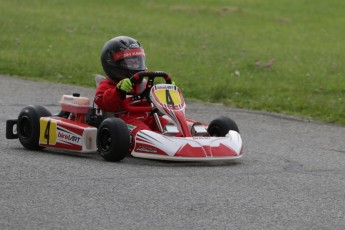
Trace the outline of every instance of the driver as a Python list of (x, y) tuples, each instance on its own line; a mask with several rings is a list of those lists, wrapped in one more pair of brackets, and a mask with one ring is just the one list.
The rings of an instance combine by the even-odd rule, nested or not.
[[(103, 48), (101, 56), (101, 62), (106, 76), (106, 80), (100, 82), (96, 90), (94, 101), (101, 110), (114, 113), (126, 123), (130, 129), (132, 135), (134, 135), (140, 130), (150, 130), (159, 131), (153, 116), (149, 116), (145, 113), (129, 113), (121, 107), (121, 97), (123, 93), (136, 93), (129, 78), (136, 73), (147, 69), (145, 61), (145, 55), (144, 50), (138, 41), (128, 36), (118, 36), (106, 42)], [(163, 127), (169, 122), (160, 116), (160, 120)]]

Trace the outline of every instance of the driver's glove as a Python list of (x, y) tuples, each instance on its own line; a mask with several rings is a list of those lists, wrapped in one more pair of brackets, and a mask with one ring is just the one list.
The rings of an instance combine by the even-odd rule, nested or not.
[(131, 92), (133, 87), (131, 82), (129, 78), (126, 78), (122, 80), (116, 85), (116, 88), (127, 93)]

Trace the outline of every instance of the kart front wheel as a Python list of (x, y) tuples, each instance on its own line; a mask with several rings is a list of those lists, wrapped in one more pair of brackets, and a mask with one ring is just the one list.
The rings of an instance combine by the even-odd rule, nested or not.
[(22, 145), (26, 148), (30, 150), (39, 150), (44, 148), (40, 146), (39, 147), (40, 125), (40, 118), (43, 117), (47, 117), (52, 116), (50, 112), (45, 107), (36, 105), (31, 105), (26, 107), (20, 112), (20, 113), (17, 120), (17, 131), (19, 140)]
[(227, 134), (228, 134), (229, 130), (233, 130), (239, 132), (239, 130), (237, 125), (231, 118), (223, 116), (221, 116), (212, 121), (211, 122), (209, 125), (207, 130), (210, 135), (210, 136), (214, 136), (223, 137)]
[(124, 121), (118, 118), (111, 117), (113, 118), (108, 118), (103, 121), (100, 125), (98, 129), (97, 136), (97, 143), (98, 149), (102, 157), (107, 161), (115, 162), (120, 161), (125, 158), (129, 150), (130, 144), (130, 135), (127, 126)]

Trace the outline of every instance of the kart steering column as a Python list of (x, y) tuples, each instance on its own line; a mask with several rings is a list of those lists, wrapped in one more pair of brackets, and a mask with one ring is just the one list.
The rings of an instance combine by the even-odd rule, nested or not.
[(153, 113), (154, 118), (156, 122), (158, 128), (161, 133), (165, 132), (164, 131), (162, 126), (158, 115), (157, 112), (154, 111), (155, 106), (153, 105), (155, 104), (151, 103), (151, 106)]

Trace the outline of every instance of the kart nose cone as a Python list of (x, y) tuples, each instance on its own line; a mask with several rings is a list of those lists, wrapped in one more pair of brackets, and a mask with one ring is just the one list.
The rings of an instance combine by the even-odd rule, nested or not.
[(230, 160), (242, 157), (242, 140), (239, 134), (235, 131), (230, 131), (226, 137), (186, 137), (188, 138), (180, 137), (169, 137), (146, 130), (139, 132), (136, 137), (136, 144), (131, 154), (136, 157), (165, 160), (178, 161), (192, 161), (215, 160)]

